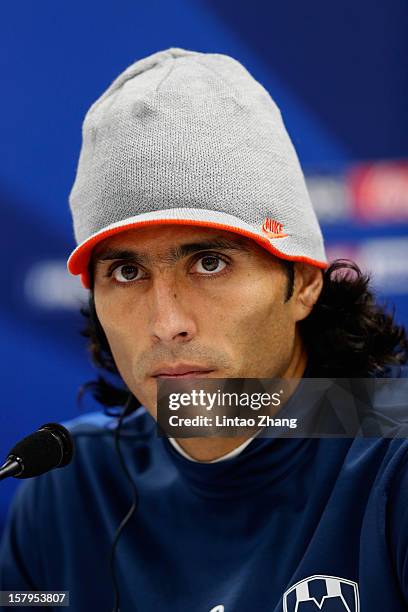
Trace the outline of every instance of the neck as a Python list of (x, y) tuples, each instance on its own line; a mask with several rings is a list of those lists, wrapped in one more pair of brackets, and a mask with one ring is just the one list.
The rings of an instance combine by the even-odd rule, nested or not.
[[(176, 438), (178, 443), (189, 456), (198, 461), (208, 462), (221, 457), (239, 446), (254, 434), (248, 434), (231, 438)], [(281, 376), (281, 378), (292, 379), (301, 378), (305, 370), (307, 361), (307, 353), (299, 337), (297, 337), (291, 361), (289, 365)], [(291, 395), (295, 391), (296, 385), (291, 390)]]

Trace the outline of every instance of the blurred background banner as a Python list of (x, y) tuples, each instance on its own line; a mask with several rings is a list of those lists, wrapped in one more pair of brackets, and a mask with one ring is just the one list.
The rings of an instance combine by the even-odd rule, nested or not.
[[(65, 262), (74, 245), (67, 197), (74, 179), (81, 142), (81, 125), (88, 107), (129, 64), (156, 51), (172, 47), (229, 54), (239, 60), (277, 101), (297, 150), (324, 233), (329, 258), (349, 257), (371, 274), (378, 298), (396, 307), (396, 321), (408, 324), (408, 6), (405, 0), (345, 0), (339, 3), (290, 1), (280, 2), (213, 0), (95, 1), (18, 1), (2, 5), (0, 27), (1, 98), (0, 178), (2, 283), (0, 321), (2, 344), (1, 364), (0, 461), (15, 442), (45, 422), (63, 420), (99, 407), (88, 397), (79, 408), (75, 396), (80, 385), (95, 377), (80, 331), (84, 324), (78, 308), (88, 298), (78, 279), (68, 276)], [(11, 496), (19, 481), (11, 479), (0, 484), (0, 532)]]

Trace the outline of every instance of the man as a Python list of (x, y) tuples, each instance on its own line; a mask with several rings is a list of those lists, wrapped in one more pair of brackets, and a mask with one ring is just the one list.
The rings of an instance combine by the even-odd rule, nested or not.
[[(403, 611), (408, 607), (408, 477), (406, 472), (408, 446), (405, 439), (360, 438), (322, 439), (249, 436), (168, 439), (156, 436), (157, 380), (176, 375), (204, 378), (263, 378), (302, 379), (321, 376), (406, 377), (406, 334), (375, 302), (357, 266), (348, 266), (358, 277), (331, 277), (341, 265), (328, 266), (321, 232), (306, 190), (302, 172), (277, 108), (265, 90), (231, 57), (171, 48), (138, 61), (120, 75), (89, 111), (84, 123), (82, 150), (70, 202), (78, 245), (68, 261), (69, 268), (90, 290), (87, 333), (95, 363), (117, 377), (115, 383), (101, 378), (90, 386), (104, 406), (126, 406), (121, 432), (123, 471), (115, 453), (115, 416), (88, 414), (66, 424), (75, 438), (76, 452), (71, 465), (25, 482), (13, 502), (0, 553), (0, 587), (5, 590), (69, 590), (71, 606), (76, 611), (112, 609), (113, 601), (109, 557), (116, 530), (130, 506), (131, 480), (137, 488), (138, 505), (118, 540), (115, 563), (121, 610), (187, 612), (306, 611)], [(302, 380), (286, 403), (302, 402)]]

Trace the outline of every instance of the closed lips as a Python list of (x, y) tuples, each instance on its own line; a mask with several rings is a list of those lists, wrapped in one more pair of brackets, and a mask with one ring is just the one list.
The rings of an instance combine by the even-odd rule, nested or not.
[(186, 364), (175, 366), (168, 366), (155, 370), (152, 374), (152, 376), (169, 375), (181, 375), (189, 373), (198, 372), (208, 372), (213, 371), (203, 366), (197, 366)]

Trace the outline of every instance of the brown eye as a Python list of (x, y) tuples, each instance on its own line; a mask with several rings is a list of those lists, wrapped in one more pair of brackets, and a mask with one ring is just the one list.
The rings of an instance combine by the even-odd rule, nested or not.
[[(215, 272), (217, 273), (222, 271), (227, 264), (218, 256), (214, 255), (207, 255), (200, 258), (197, 262), (198, 263), (200, 262), (204, 272), (199, 271), (200, 273), (211, 272)], [(220, 263), (224, 264), (224, 267), (219, 268)]]
[(135, 265), (131, 264), (125, 264), (120, 266), (119, 266), (113, 271), (113, 275), (115, 279), (119, 282), (125, 283), (131, 281), (135, 280), (137, 276), (138, 269)]

